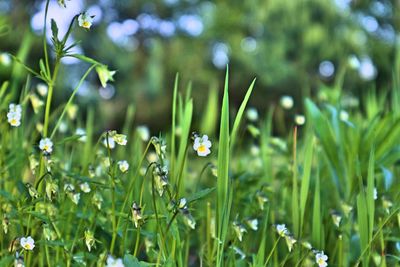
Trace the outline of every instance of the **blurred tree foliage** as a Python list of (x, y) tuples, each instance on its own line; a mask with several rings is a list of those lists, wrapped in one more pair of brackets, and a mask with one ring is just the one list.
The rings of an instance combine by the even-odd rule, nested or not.
[[(172, 87), (175, 73), (180, 72), (182, 88), (192, 81), (192, 93), (196, 100), (196, 109), (200, 115), (207, 100), (208, 91), (221, 88), (225, 65), (229, 63), (231, 71), (231, 94), (233, 103), (239, 103), (250, 80), (257, 76), (256, 88), (251, 103), (263, 112), (284, 94), (292, 95), (297, 100), (296, 112), (302, 112), (301, 98), (310, 94), (316, 94), (321, 87), (331, 86), (340, 73), (345, 73), (343, 87), (347, 93), (358, 94), (369, 87), (386, 88), (390, 86), (400, 27), (399, 14), (400, 1), (332, 0), (222, 0), (215, 1), (191, 0), (126, 1), (122, 0), (66, 0), (66, 8), (57, 7), (57, 1), (51, 0), (54, 12), (48, 17), (61, 18), (73, 18), (70, 9), (93, 12), (97, 20), (89, 32), (79, 29), (74, 30), (74, 38), (82, 41), (79, 48), (86, 54), (98, 59), (117, 71), (114, 87), (99, 91), (99, 83), (94, 74), (85, 85), (78, 102), (85, 104), (99, 104), (103, 113), (104, 126), (115, 126), (121, 120), (128, 104), (133, 101), (136, 105), (138, 122), (145, 122), (158, 128), (166, 126), (169, 120)], [(0, 50), (16, 54), (23, 44), (29, 47), (24, 60), (30, 65), (38, 67), (38, 59), (43, 57), (36, 16), (43, 8), (45, 1), (16, 1), (0, 0)], [(76, 83), (76, 74), (81, 72), (85, 66), (74, 64), (67, 64), (62, 68), (63, 80), (58, 84), (57, 97), (65, 97)], [(0, 69), (0, 81), (9, 80), (12, 70), (2, 65)], [(20, 80), (17, 88), (21, 87), (24, 80)]]

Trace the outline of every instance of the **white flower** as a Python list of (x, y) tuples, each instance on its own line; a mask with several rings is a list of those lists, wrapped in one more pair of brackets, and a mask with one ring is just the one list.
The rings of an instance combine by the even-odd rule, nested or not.
[(118, 258), (119, 259), (116, 259), (110, 255), (109, 255), (107, 259), (107, 263), (106, 267), (124, 267), (124, 265), (122, 259)]
[(233, 228), (239, 241), (241, 242), (243, 237), (243, 234), (247, 232), (247, 231), (243, 225), (237, 222), (233, 222)]
[(7, 114), (7, 119), (11, 126), (16, 127), (20, 126), (21, 123), (22, 109), (20, 105), (17, 105), (13, 103), (12, 102), (9, 106), (9, 111)]
[(328, 260), (328, 256), (324, 254), (323, 250), (322, 252), (318, 252), (316, 255), (316, 263), (317, 263), (319, 267), (324, 267), (328, 266), (328, 265), (326, 261)]
[(246, 221), (248, 225), (252, 230), (257, 231), (258, 229), (258, 220), (256, 219), (250, 219)]
[(35, 246), (34, 241), (34, 239), (30, 236), (26, 237), (22, 237), (20, 240), (20, 243), (22, 247), (26, 250), (33, 250)]
[(0, 65), (7, 66), (9, 66), (11, 63), (11, 56), (10, 58), (9, 54), (5, 53), (0, 53)]
[(81, 13), (78, 18), (78, 22), (79, 26), (84, 28), (86, 29), (90, 29), (91, 25), (92, 27), (93, 17), (95, 16), (90, 16), (85, 12), (83, 13)]
[(181, 209), (183, 209), (187, 208), (187, 202), (186, 198), (181, 198), (179, 201), (178, 207)]
[(201, 156), (206, 156), (211, 153), (210, 149), (209, 149), (212, 145), (211, 141), (208, 140), (208, 136), (206, 135), (201, 136), (203, 137), (196, 136), (194, 142), (193, 148), (196, 150), (198, 155)]
[(46, 84), (42, 83), (38, 83), (36, 87), (37, 91), (40, 95), (44, 97), (45, 96), (47, 95), (48, 90), (48, 86)]
[(49, 138), (45, 138), (40, 140), (39, 147), (44, 153), (49, 154), (53, 151), (53, 145), (52, 141)]
[(283, 96), (282, 96), (280, 100), (280, 104), (283, 108), (288, 110), (292, 108), (294, 104), (293, 98), (290, 96), (285, 95)]
[(373, 191), (373, 196), (374, 200), (377, 200), (378, 198), (378, 192), (376, 188), (374, 188)]
[(86, 131), (82, 128), (77, 128), (75, 132), (75, 134), (80, 136), (80, 138), (78, 140), (82, 142), (85, 142), (86, 140)]
[(129, 165), (127, 161), (125, 160), (121, 160), (123, 161), (118, 161), (118, 163), (117, 163), (120, 170), (120, 171), (124, 173), (128, 171), (129, 167)]
[(109, 149), (114, 149), (115, 147), (115, 142), (113, 138), (112, 137), (108, 137), (108, 139), (104, 139), (103, 142), (104, 146), (108, 147), (106, 146), (108, 146)]
[(300, 126), (304, 125), (306, 121), (306, 119), (304, 115), (297, 114), (294, 119), (295, 123)]
[(249, 108), (246, 113), (247, 118), (249, 121), (253, 121), (253, 122), (258, 120), (259, 117), (257, 109), (253, 108)]
[(76, 193), (72, 194), (73, 193), (69, 194), (71, 201), (77, 205), (78, 205), (80, 198), (80, 193)]
[(80, 185), (80, 189), (83, 191), (81, 192), (88, 193), (92, 190), (91, 189), (88, 183), (86, 182), (81, 184)]
[(137, 130), (137, 132), (142, 140), (142, 141), (147, 142), (149, 140), (150, 136), (150, 132), (147, 126), (138, 126), (136, 130)]
[(349, 117), (348, 111), (347, 113), (345, 110), (341, 110), (339, 114), (339, 117), (341, 121), (348, 121)]
[(283, 237), (287, 235), (289, 233), (285, 225), (286, 224), (278, 224), (277, 226), (276, 224), (276, 229), (279, 235)]
[(75, 189), (74, 185), (68, 183), (64, 185), (64, 191), (69, 192), (67, 191), (71, 191), (71, 192), (75, 190)]
[(112, 136), (112, 137), (117, 144), (125, 146), (127, 143), (127, 139), (126, 135), (120, 134), (116, 134)]

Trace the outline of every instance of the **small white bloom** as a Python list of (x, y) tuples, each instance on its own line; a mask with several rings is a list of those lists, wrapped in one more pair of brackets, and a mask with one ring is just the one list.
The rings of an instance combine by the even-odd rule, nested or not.
[(212, 145), (211, 141), (209, 140), (207, 135), (203, 135), (202, 137), (196, 136), (195, 138), (193, 147), (196, 152), (197, 150), (197, 154), (200, 156), (206, 156), (211, 153), (210, 148)]
[(125, 146), (127, 143), (127, 139), (126, 135), (120, 134), (116, 134), (112, 136), (112, 137), (117, 144)]
[(21, 114), (22, 112), (22, 110), (21, 105), (12, 103), (9, 106), (9, 111), (10, 113), (14, 113)]
[(8, 121), (11, 126), (16, 127), (20, 126), (21, 122), (21, 114), (19, 114), (15, 112), (9, 112), (8, 114), (7, 112), (7, 117)]
[(120, 170), (120, 171), (124, 173), (128, 171), (129, 167), (129, 165), (127, 161), (125, 160), (121, 160), (123, 161), (118, 161), (118, 163), (117, 163)]
[(294, 101), (292, 97), (287, 95), (283, 95), (285, 96), (282, 96), (280, 100), (280, 104), (283, 108), (288, 110), (292, 108), (294, 104)]
[(378, 192), (376, 188), (374, 188), (373, 192), (373, 196), (374, 200), (377, 200), (378, 198)]
[(106, 267), (124, 267), (124, 265), (122, 259), (118, 258), (117, 259), (113, 257), (110, 254), (107, 259), (107, 263)]
[(179, 201), (178, 207), (181, 209), (187, 208), (187, 202), (186, 198), (181, 198)]
[(77, 205), (78, 205), (80, 198), (80, 193), (73, 193), (75, 194), (70, 194), (71, 201)]
[(49, 138), (45, 138), (40, 140), (39, 147), (44, 153), (49, 154), (53, 151), (53, 145), (52, 141)]
[(105, 145), (107, 148), (107, 145), (109, 149), (114, 149), (115, 147), (115, 142), (113, 138), (112, 137), (108, 137), (108, 138), (103, 140), (104, 147)]
[(150, 136), (150, 132), (147, 126), (141, 125), (143, 126), (138, 126), (136, 130), (137, 130), (137, 132), (142, 140), (142, 141), (147, 142), (149, 140)]
[(257, 109), (253, 108), (249, 108), (246, 113), (247, 118), (248, 120), (253, 122), (257, 121), (259, 117)]
[(295, 118), (294, 120), (297, 125), (301, 126), (305, 124), (306, 120), (305, 116), (303, 115), (298, 114), (294, 116), (296, 117)]
[(10, 65), (11, 63), (11, 58), (9, 54), (5, 53), (0, 53), (0, 65), (6, 66), (6, 67)]
[(316, 263), (317, 263), (319, 267), (324, 267), (328, 266), (328, 265), (326, 261), (328, 260), (328, 256), (324, 254), (323, 250), (322, 252), (318, 252), (316, 255)]
[(74, 185), (68, 183), (64, 185), (64, 191), (69, 192), (70, 191), (71, 192), (75, 190), (75, 189)]
[(92, 27), (93, 20), (93, 16), (88, 15), (85, 11), (84, 13), (81, 13), (78, 18), (78, 23), (80, 27), (82, 27), (86, 29), (90, 29), (91, 25)]
[(343, 110), (341, 110), (339, 114), (339, 117), (341, 121), (348, 121), (349, 117), (349, 116), (348, 112), (347, 112)]
[(37, 92), (42, 96), (43, 96), (43, 97), (47, 95), (48, 90), (48, 86), (46, 84), (42, 83), (38, 83), (36, 87)]
[(75, 134), (81, 136), (78, 140), (82, 142), (85, 142), (86, 140), (86, 131), (82, 128), (77, 128), (75, 132)]
[(279, 235), (283, 237), (287, 235), (289, 233), (285, 225), (286, 224), (278, 224), (277, 226), (276, 224), (276, 229)]
[(241, 242), (243, 238), (243, 234), (247, 232), (247, 231), (243, 225), (237, 222), (233, 222), (233, 228), (239, 241)]
[(250, 219), (246, 221), (246, 222), (250, 228), (254, 231), (257, 231), (258, 229), (258, 220), (256, 219)]
[(34, 241), (34, 239), (30, 236), (26, 237), (22, 237), (20, 240), (20, 243), (22, 247), (26, 250), (33, 250), (35, 246)]
[(91, 189), (88, 183), (86, 182), (81, 184), (80, 185), (80, 189), (83, 191), (81, 192), (88, 193), (92, 190)]

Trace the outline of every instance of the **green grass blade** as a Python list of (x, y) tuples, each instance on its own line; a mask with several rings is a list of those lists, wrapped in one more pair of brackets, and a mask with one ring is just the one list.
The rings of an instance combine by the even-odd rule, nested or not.
[(254, 79), (250, 85), (242, 102), (236, 116), (231, 133), (230, 138), (230, 150), (232, 151), (234, 144), (235, 146), (236, 138), (240, 124), (249, 99), (253, 90), (255, 83), (256, 79)]
[(320, 179), (319, 174), (318, 172), (316, 179), (313, 208), (313, 217), (312, 238), (313, 245), (320, 249), (322, 245), (321, 238), (321, 226), (322, 222), (321, 215), (321, 206), (320, 185)]
[(177, 73), (175, 77), (174, 87), (173, 92), (172, 113), (172, 120), (171, 139), (170, 143), (171, 145), (171, 149), (170, 162), (171, 160), (170, 166), (170, 170), (172, 175), (175, 175), (175, 163), (176, 157), (175, 153), (176, 149), (176, 123), (177, 103), (177, 97), (179, 78), (179, 74)]
[(217, 188), (217, 239), (218, 237), (217, 246), (217, 266), (223, 266), (223, 252), (227, 228), (229, 221), (229, 214), (226, 214), (229, 207), (227, 202), (229, 195), (229, 178), (228, 174), (229, 168), (229, 123), (229, 103), (228, 88), (229, 72), (227, 67), (225, 82), (224, 92), (221, 113), (220, 130), (218, 151)]
[[(364, 192), (360, 192), (357, 196), (357, 206), (358, 224), (360, 240), (360, 244), (361, 250), (362, 251), (367, 248), (369, 242), (368, 241), (369, 236), (368, 227), (368, 214), (365, 196)], [(368, 263), (368, 259), (369, 253), (365, 253), (363, 257), (363, 266), (369, 266)]]
[(304, 214), (305, 214), (307, 198), (309, 193), (309, 188), (311, 172), (312, 165), (313, 153), (314, 140), (312, 135), (310, 135), (307, 139), (306, 143), (305, 144), (304, 161), (303, 163), (304, 167), (303, 168), (303, 172), (301, 181), (300, 198), (300, 237), (302, 232), (302, 228), (304, 224)]
[(219, 113), (218, 112), (219, 105), (218, 100), (218, 90), (214, 89), (214, 87), (211, 87), (209, 91), (208, 100), (207, 105), (204, 111), (206, 113), (205, 114), (202, 118), (200, 129), (202, 133), (207, 133), (209, 136), (213, 136), (215, 132), (218, 117), (215, 115)]
[(368, 166), (367, 185), (367, 190), (366, 194), (367, 199), (368, 219), (368, 240), (371, 240), (373, 235), (374, 219), (375, 208), (374, 189), (375, 188), (374, 183), (374, 165), (375, 160), (374, 155), (374, 150), (372, 149), (370, 153), (370, 157)]

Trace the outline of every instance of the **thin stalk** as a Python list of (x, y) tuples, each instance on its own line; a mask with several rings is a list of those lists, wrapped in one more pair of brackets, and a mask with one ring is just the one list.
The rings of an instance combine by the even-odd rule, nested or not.
[(280, 241), (281, 237), (280, 235), (277, 240), (276, 240), (272, 249), (270, 253), (267, 258), (265, 263), (264, 266), (267, 266), (268, 263), (276, 248), (279, 241)]

